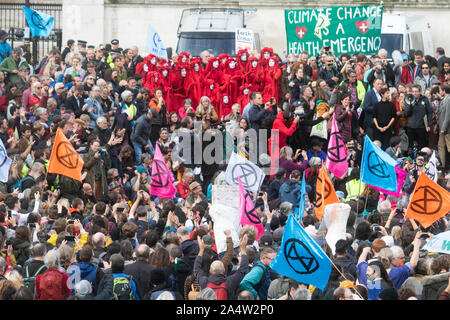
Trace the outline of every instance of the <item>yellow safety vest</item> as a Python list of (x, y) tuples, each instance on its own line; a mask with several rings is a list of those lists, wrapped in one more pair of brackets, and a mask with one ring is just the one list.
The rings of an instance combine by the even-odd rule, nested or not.
[(365, 183), (361, 183), (359, 179), (354, 179), (346, 183), (346, 187), (347, 193), (346, 201), (354, 200), (363, 192)]

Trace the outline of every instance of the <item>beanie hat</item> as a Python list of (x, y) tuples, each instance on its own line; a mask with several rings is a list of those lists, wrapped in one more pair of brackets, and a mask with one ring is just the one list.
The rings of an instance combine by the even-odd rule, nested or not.
[(90, 282), (86, 280), (80, 280), (75, 286), (75, 295), (79, 297), (84, 297), (90, 294), (92, 290), (92, 288)]

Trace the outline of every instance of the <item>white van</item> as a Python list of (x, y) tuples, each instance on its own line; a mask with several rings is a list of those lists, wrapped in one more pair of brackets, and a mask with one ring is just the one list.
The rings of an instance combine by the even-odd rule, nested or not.
[(195, 8), (183, 10), (177, 32), (178, 40), (176, 52), (179, 53), (184, 51), (198, 57), (203, 50), (207, 50), (215, 56), (225, 52), (231, 56), (236, 56), (235, 41), (235, 31), (239, 28), (248, 28), (252, 30), (254, 35), (254, 41), (253, 48), (259, 51), (261, 48), (261, 37), (262, 33), (258, 28), (256, 9), (218, 8)]
[(417, 15), (403, 14), (397, 13), (399, 14), (383, 14), (381, 36), (381, 48), (388, 50), (388, 57), (391, 58), (391, 55), (394, 50), (404, 50), (407, 54), (412, 50), (420, 50), (426, 54), (431, 54), (434, 52), (431, 33), (429, 24), (424, 16)]

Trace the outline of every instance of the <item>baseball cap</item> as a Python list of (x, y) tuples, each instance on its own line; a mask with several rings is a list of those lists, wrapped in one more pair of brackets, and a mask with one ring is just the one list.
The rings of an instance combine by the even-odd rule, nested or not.
[(261, 246), (271, 246), (272, 244), (273, 237), (272, 236), (270, 233), (264, 233), (259, 240)]
[(404, 54), (401, 55), (403, 60), (404, 61), (408, 61), (409, 59), (408, 55), (404, 53)]

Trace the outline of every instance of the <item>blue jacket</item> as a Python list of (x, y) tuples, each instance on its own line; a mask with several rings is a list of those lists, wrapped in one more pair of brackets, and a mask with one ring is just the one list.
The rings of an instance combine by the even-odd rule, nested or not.
[(312, 149), (309, 149), (307, 152), (308, 159), (311, 159), (313, 157), (318, 157), (323, 161), (325, 162), (326, 160), (326, 153), (322, 150), (317, 153), (317, 154), (312, 151)]
[(272, 111), (271, 110), (267, 110), (262, 107), (259, 107), (253, 104), (249, 111), (248, 118), (250, 126), (250, 128), (257, 130), (259, 130), (262, 124), (262, 121), (272, 113)]
[[(242, 291), (246, 290), (251, 292), (255, 298), (259, 295), (260, 300), (267, 300), (267, 295), (268, 289), (271, 281), (270, 278), (270, 268), (264, 265), (262, 262), (258, 261), (248, 274), (247, 273), (243, 280), (240, 283), (240, 287)], [(262, 277), (265, 277), (264, 283), (263, 281)]]
[(374, 128), (373, 119), (374, 106), (379, 102), (376, 94), (374, 89), (371, 89), (366, 93), (363, 104), (363, 111), (365, 112), (364, 119), (364, 123), (367, 129), (368, 128)]
[(92, 129), (96, 127), (96, 120), (105, 113), (103, 109), (101, 101), (100, 103), (100, 98), (96, 99), (92, 98), (94, 97), (89, 97), (85, 102), (88, 106), (87, 105), (86, 111), (90, 110), (92, 107), (93, 109), (92, 111), (88, 113), (91, 119), (88, 127)]
[(286, 202), (290, 202), (293, 206), (297, 202), (299, 193), (300, 193), (300, 189), (301, 183), (295, 180), (291, 179), (289, 179), (289, 180), (282, 184), (279, 190), (279, 195), (281, 203)]
[(8, 42), (0, 42), (0, 63), (5, 59), (11, 55), (12, 53), (12, 49)]

